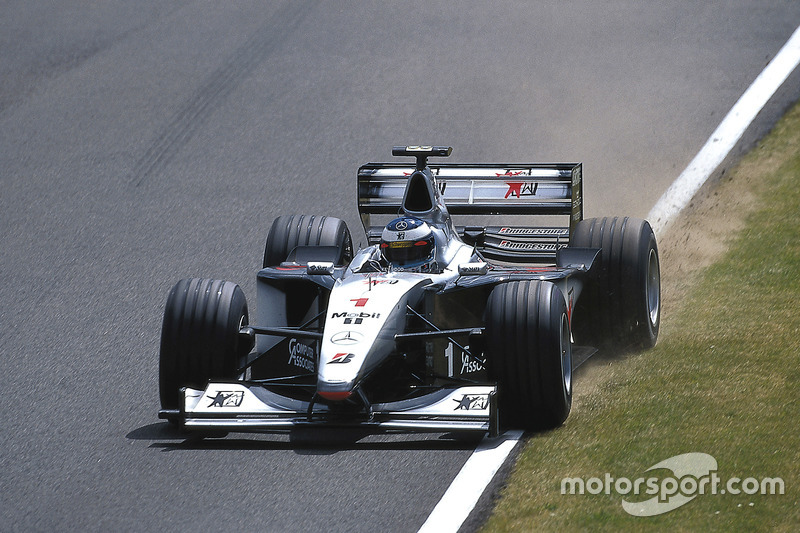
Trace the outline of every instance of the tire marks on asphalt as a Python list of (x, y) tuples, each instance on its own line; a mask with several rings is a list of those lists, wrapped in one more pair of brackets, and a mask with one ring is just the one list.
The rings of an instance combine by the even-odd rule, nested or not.
[[(304, 18), (307, 10), (301, 3), (291, 2), (276, 14), (282, 24), (265, 24), (218, 68), (178, 110), (134, 166), (129, 180), (135, 187), (139, 187), (166, 167), (174, 157), (207, 123), (213, 114), (226, 100), (233, 91), (269, 56), (274, 53), (299, 26)], [(269, 31), (276, 26), (280, 27), (279, 31)]]

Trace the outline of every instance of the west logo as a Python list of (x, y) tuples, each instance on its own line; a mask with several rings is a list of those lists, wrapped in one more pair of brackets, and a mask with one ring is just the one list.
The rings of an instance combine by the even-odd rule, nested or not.
[(506, 182), (509, 187), (504, 197), (507, 198), (510, 196), (518, 198), (522, 196), (535, 196), (538, 189), (538, 182)]

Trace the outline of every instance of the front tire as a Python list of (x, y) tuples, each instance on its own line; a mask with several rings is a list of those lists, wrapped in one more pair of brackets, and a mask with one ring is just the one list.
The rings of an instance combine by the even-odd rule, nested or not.
[(332, 246), (338, 248), (338, 256), (334, 262), (338, 267), (347, 264), (353, 259), (353, 249), (351, 235), (344, 221), (334, 217), (306, 215), (282, 215), (275, 219), (266, 240), (263, 267), (277, 266), (284, 262), (295, 247), (300, 246)]
[(502, 425), (527, 429), (548, 429), (561, 425), (571, 411), (572, 391), (572, 355), (566, 303), (562, 293), (553, 283), (544, 281), (518, 281), (501, 284), (494, 288), (488, 300), (486, 327), (488, 360), (490, 375), (498, 382), (498, 397)]
[(171, 290), (168, 297), (162, 326), (159, 373), (160, 396), (162, 409), (178, 409), (180, 401), (180, 388), (187, 387), (202, 389), (212, 380), (236, 379), (240, 357), (247, 354), (253, 346), (239, 335), (239, 330), (250, 322), (245, 296), (237, 284), (231, 282), (196, 278), (180, 280)]

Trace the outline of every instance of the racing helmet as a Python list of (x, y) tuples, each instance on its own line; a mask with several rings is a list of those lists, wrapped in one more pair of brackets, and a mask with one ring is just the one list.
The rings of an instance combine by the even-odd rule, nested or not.
[(381, 251), (385, 258), (392, 266), (400, 268), (416, 268), (430, 265), (434, 258), (434, 236), (429, 224), (417, 218), (407, 216), (394, 219), (383, 229), (380, 245)]

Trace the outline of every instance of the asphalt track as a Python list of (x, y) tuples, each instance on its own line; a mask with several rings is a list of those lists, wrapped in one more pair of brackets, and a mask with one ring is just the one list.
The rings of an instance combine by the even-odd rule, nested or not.
[[(287, 436), (248, 436), (206, 441), (188, 441), (157, 420), (157, 353), (161, 314), (168, 289), (180, 276), (216, 277), (240, 282), (254, 307), (254, 279), (269, 222), (281, 213), (306, 212), (342, 216), (360, 240), (355, 205), (355, 169), (365, 161), (388, 160), (392, 144), (425, 142), (453, 145), (453, 161), (584, 161), (588, 216), (624, 213), (643, 217), (697, 152), (725, 114), (800, 23), (800, 5), (794, 2), (610, 2), (347, 3), (107, 2), (96, 7), (70, 1), (0, 3), (0, 317), (0, 528), (10, 531), (216, 529), (283, 531), (415, 531), (425, 520), (477, 443), (445, 436), (363, 436), (355, 433), (297, 432)], [(800, 93), (794, 74), (752, 126), (738, 150), (746, 149)]]

